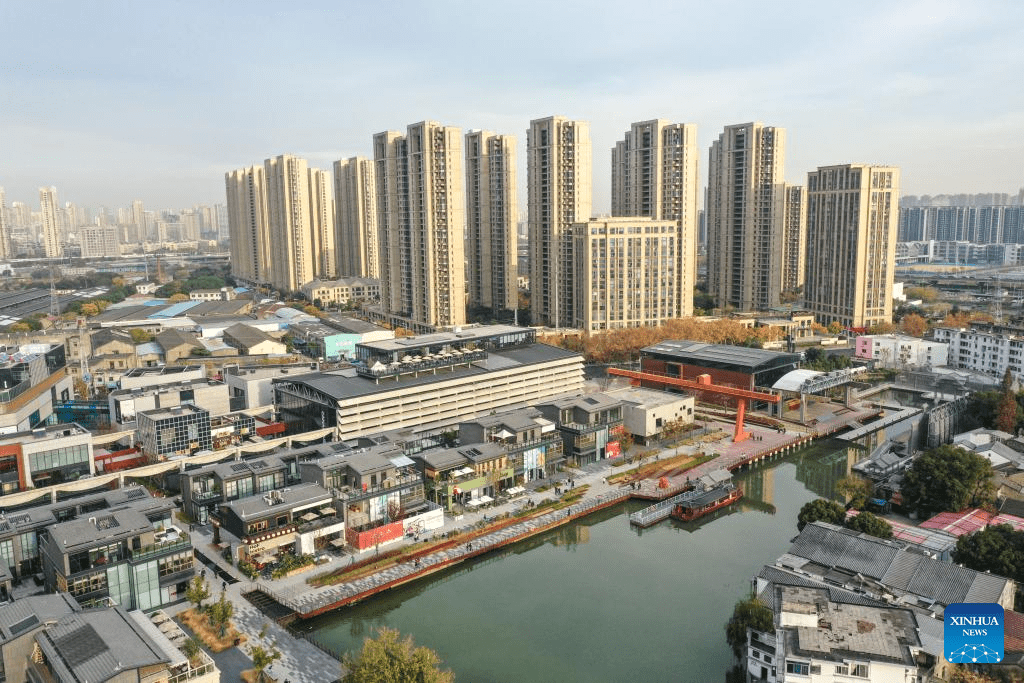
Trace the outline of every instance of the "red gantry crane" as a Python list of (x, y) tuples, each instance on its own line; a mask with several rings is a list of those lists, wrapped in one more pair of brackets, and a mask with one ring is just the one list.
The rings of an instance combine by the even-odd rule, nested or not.
[(776, 404), (782, 400), (780, 395), (720, 385), (712, 384), (710, 375), (703, 374), (696, 377), (696, 381), (655, 373), (609, 368), (608, 375), (627, 377), (635, 383), (644, 382), (656, 383), (737, 398), (737, 412), (734, 436), (734, 443), (742, 442), (750, 437), (751, 433), (743, 429), (743, 422), (745, 414), (747, 400), (758, 400)]

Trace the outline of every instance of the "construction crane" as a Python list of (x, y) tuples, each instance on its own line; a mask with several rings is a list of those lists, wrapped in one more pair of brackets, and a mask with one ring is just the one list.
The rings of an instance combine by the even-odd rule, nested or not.
[(648, 383), (655, 383), (736, 398), (737, 402), (737, 413), (733, 440), (735, 444), (750, 438), (751, 433), (743, 429), (743, 425), (747, 400), (759, 400), (774, 404), (781, 403), (781, 395), (764, 392), (747, 390), (734, 387), (712, 384), (710, 375), (704, 374), (697, 376), (695, 381), (656, 373), (609, 368), (607, 372), (611, 375), (625, 377), (633, 380), (633, 384)]

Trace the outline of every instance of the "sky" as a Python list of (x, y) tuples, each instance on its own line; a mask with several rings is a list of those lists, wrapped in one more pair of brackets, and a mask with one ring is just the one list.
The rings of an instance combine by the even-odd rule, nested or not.
[(595, 215), (610, 208), (610, 150), (633, 122), (657, 118), (697, 124), (702, 180), (706, 173), (708, 147), (726, 125), (755, 121), (787, 129), (786, 179), (799, 184), (818, 166), (854, 162), (900, 166), (903, 194), (1014, 192), (1024, 185), (1024, 58), (1024, 4), (1016, 0), (805, 2), (650, 0), (575, 2), (521, 0), (512, 4), (451, 0), (379, 2), (275, 2), (211, 0), (151, 2), (0, 0), (0, 182), (8, 198), (38, 207), (38, 187), (56, 185), (60, 200), (94, 208), (124, 206), (139, 198), (152, 210), (224, 202), (224, 173), (284, 153), (297, 154), (323, 169), (339, 158), (372, 155), (371, 135), (426, 120), (517, 135), (521, 207), (525, 208), (525, 133), (530, 120), (557, 114), (591, 122)]

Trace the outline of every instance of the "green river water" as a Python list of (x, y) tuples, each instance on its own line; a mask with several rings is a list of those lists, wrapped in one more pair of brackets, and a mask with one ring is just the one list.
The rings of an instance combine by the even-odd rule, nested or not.
[(834, 497), (834, 484), (864, 451), (830, 439), (736, 476), (745, 496), (738, 504), (690, 524), (667, 520), (642, 531), (630, 526), (627, 514), (644, 506), (634, 502), (606, 510), (442, 574), (306, 623), (301, 628), (334, 651), (357, 651), (365, 637), (386, 624), (437, 652), (459, 683), (580, 682), (721, 682), (734, 661), (724, 636), (724, 626), (737, 599), (747, 596), (753, 574), (784, 552), (797, 532), (795, 519), (802, 504), (819, 496)]

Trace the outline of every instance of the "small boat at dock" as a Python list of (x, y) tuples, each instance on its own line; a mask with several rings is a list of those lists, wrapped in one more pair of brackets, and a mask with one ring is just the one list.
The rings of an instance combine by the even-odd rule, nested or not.
[(676, 503), (671, 513), (671, 517), (684, 521), (691, 521), (704, 516), (718, 509), (725, 507), (734, 503), (742, 497), (742, 489), (731, 482), (726, 482), (707, 490), (700, 494), (687, 500)]

